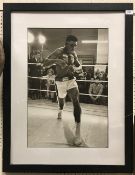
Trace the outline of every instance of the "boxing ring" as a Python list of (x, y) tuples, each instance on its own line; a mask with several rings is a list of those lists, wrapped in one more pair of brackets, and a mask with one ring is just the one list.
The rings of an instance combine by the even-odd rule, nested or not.
[[(75, 129), (75, 125), (74, 120), (72, 103), (71, 101), (67, 101), (64, 108), (62, 120), (57, 120), (58, 109), (58, 105), (57, 100), (53, 103), (50, 99), (43, 98), (42, 93), (56, 93), (56, 90), (50, 91), (51, 90), (42, 89), (40, 84), (39, 89), (29, 88), (28, 92), (35, 91), (39, 93), (39, 99), (33, 100), (29, 98), (28, 99), (28, 147), (35, 148), (64, 148), (75, 147), (69, 143), (72, 140)], [(82, 147), (99, 148), (104, 148), (108, 147), (108, 107), (103, 105), (89, 104), (81, 102), (80, 103), (82, 109), (81, 124), (81, 135), (83, 139), (86, 144)], [(28, 76), (29, 79), (38, 79), (40, 83), (41, 81), (46, 79), (46, 77), (34, 77)], [(85, 97), (93, 94), (83, 93), (80, 92), (79, 96), (83, 96)], [(93, 80), (75, 80), (78, 82), (93, 82)], [(108, 95), (99, 95), (107, 99)], [(105, 83), (108, 81), (101, 81)]]

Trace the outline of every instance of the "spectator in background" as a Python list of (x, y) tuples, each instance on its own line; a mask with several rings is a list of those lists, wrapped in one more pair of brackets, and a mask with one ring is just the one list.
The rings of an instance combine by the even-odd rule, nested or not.
[(40, 79), (37, 77), (41, 77), (41, 65), (36, 64), (38, 63), (38, 60), (39, 54), (38, 57), (35, 50), (33, 50), (30, 57), (29, 62), (30, 63), (28, 67), (29, 76), (30, 76), (28, 80), (29, 82), (29, 87), (30, 89), (34, 89), (35, 90), (30, 90), (29, 93), (29, 97), (33, 99), (33, 100), (35, 99), (39, 99), (40, 97), (40, 91), (39, 93), (40, 85)]
[(46, 83), (47, 89), (47, 98), (51, 98), (52, 102), (55, 102), (56, 100), (56, 93), (51, 91), (56, 91), (55, 88), (55, 78), (54, 71), (51, 67), (49, 70), (48, 68), (46, 79), (47, 77), (47, 85)]
[(42, 56), (40, 50), (37, 50), (35, 56), (36, 62), (41, 63), (42, 61)]
[(89, 67), (89, 69), (85, 72), (87, 72), (86, 79), (88, 80), (92, 80), (90, 79), (94, 78), (94, 67), (93, 66)]
[(94, 74), (94, 79), (98, 79), (97, 78), (99, 79), (100, 70), (98, 69), (97, 69)]
[(99, 80), (101, 80), (97, 77), (95, 81), (91, 84), (90, 83), (89, 91), (91, 103), (95, 104), (99, 104), (98, 105), (102, 103), (102, 97), (99, 95), (102, 95), (103, 91), (103, 86)]
[(101, 81), (105, 81), (106, 80), (105, 77), (105, 72), (104, 71), (100, 71), (98, 76)]

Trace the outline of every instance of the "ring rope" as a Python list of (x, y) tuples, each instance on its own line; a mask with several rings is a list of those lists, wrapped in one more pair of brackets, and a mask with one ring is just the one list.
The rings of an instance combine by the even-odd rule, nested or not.
[[(47, 80), (49, 78), (42, 76), (44, 77), (36, 77), (28, 76), (28, 78), (38, 79), (43, 80)], [(80, 80), (82, 79), (78, 80), (76, 78), (76, 81), (81, 82), (95, 82), (95, 80)], [(107, 83), (109, 81), (105, 81), (99, 80), (97, 81), (96, 79), (96, 82), (100, 82)], [(54, 79), (54, 81), (55, 81), (55, 80)]]
[[(83, 64), (80, 66), (84, 67), (88, 66), (86, 67), (95, 66), (108, 66), (108, 64), (97, 64), (87, 65), (83, 65)], [(38, 65), (38, 66), (43, 64), (41, 63), (28, 63), (28, 65)]]
[[(47, 90), (35, 89), (27, 89), (30, 91), (35, 91), (48, 92), (52, 92), (56, 93), (56, 91)], [(97, 95), (91, 94), (79, 93), (79, 95), (92, 96), (106, 97), (107, 97), (109, 96), (103, 95)]]

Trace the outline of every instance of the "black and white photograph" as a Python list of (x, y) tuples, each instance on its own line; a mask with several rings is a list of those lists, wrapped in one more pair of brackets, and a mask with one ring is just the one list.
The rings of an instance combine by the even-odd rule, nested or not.
[[(126, 116), (130, 115), (132, 106), (130, 102), (131, 97), (129, 93), (130, 85), (131, 81), (130, 77), (132, 73), (129, 49), (133, 47), (129, 43), (129, 28), (125, 27), (125, 22), (128, 21), (125, 16), (125, 10), (131, 6), (120, 6), (114, 5), (112, 9), (107, 4), (104, 6), (100, 5), (88, 6), (88, 12), (86, 4), (77, 5), (65, 4), (57, 5), (58, 11), (54, 11), (55, 4), (28, 4), (21, 6), (17, 4), (12, 5), (10, 4), (5, 6), (5, 21), (9, 21), (8, 25), (9, 29), (4, 24), (5, 30), (4, 42), (8, 52), (5, 67), (6, 84), (9, 89), (4, 89), (4, 100), (5, 104), (4, 113), (4, 130), (6, 138), (5, 142), (11, 155), (8, 157), (6, 149), (4, 150), (5, 170), (9, 165), (9, 161), (13, 168), (21, 167), (23, 170), (41, 172), (75, 172), (87, 172), (100, 170), (104, 171), (106, 167), (112, 172), (111, 168), (117, 169), (122, 168), (126, 168), (128, 161), (131, 165), (128, 154), (130, 154), (129, 146), (130, 140), (132, 142), (130, 128), (132, 123)], [(66, 12), (60, 10), (68, 8)], [(16, 7), (20, 10), (16, 13)], [(11, 42), (11, 46), (7, 45)], [(7, 101), (9, 102), (7, 107)]]
[(27, 28), (27, 54), (28, 74), (27, 80), (28, 92), (27, 103), (28, 107), (27, 124), (27, 146), (30, 148), (107, 148), (108, 146), (108, 89), (108, 57), (109, 51), (108, 28)]

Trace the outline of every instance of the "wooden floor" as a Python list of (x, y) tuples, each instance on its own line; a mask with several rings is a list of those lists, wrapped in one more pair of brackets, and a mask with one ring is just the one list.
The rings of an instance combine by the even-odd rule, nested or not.
[[(71, 102), (66, 103), (63, 114), (63, 119), (61, 120), (57, 120), (58, 103), (53, 103), (49, 100), (29, 100), (28, 103), (28, 147), (37, 148), (53, 147), (56, 148), (67, 148), (72, 147), (74, 146), (69, 144), (70, 140), (72, 140), (74, 132), (75, 132), (75, 126), (74, 119), (72, 111), (73, 111)], [(88, 147), (103, 148), (108, 146), (108, 123), (107, 106), (96, 105), (88, 104), (81, 103), (82, 111), (82, 115), (81, 134), (83, 139), (85, 143), (86, 144), (81, 146), (84, 147)]]

